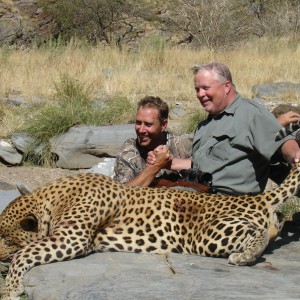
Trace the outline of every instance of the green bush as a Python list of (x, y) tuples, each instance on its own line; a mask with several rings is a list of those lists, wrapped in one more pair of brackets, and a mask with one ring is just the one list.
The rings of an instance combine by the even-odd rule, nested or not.
[(103, 109), (102, 110), (100, 114), (100, 122), (96, 125), (110, 125), (126, 123), (131, 123), (135, 120), (136, 108), (126, 97), (118, 97), (111, 99), (109, 105)]
[(207, 118), (207, 113), (204, 111), (202, 109), (191, 114), (184, 123), (182, 127), (182, 131), (185, 133), (194, 133), (199, 123), (200, 122)]
[(299, 212), (300, 208), (300, 198), (296, 197), (291, 197), (288, 201), (284, 203), (279, 205), (276, 209), (276, 212), (281, 214), (284, 220), (292, 221), (293, 220), (293, 216), (294, 214)]
[(92, 112), (91, 101), (91, 93), (89, 88), (87, 88), (75, 79), (72, 78), (67, 75), (62, 75), (61, 80), (54, 84), (55, 89), (54, 96), (56, 100), (55, 102), (48, 102), (40, 106), (35, 115), (33, 120), (27, 124), (23, 130), (25, 132), (40, 142), (43, 143), (47, 142), (51, 138), (67, 131), (71, 127), (77, 125), (83, 125), (87, 123)]
[[(26, 160), (34, 164), (45, 165), (51, 165), (52, 161), (50, 145), (50, 139), (65, 132), (74, 125), (89, 125), (100, 126), (117, 124), (125, 122), (129, 122), (134, 119), (135, 109), (134, 105), (126, 98), (119, 98), (111, 99), (104, 107), (95, 105), (91, 97), (91, 89), (83, 85), (75, 79), (63, 74), (60, 81), (55, 84), (55, 89), (54, 96), (57, 101), (50, 103), (46, 103), (42, 105), (35, 111), (34, 116), (29, 123), (19, 130), (33, 137), (35, 141), (29, 148), (26, 154)], [(40, 145), (42, 149), (37, 156), (35, 149)]]

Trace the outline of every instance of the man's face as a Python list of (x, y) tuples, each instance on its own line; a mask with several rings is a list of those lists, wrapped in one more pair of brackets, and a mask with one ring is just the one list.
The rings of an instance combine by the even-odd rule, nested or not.
[(137, 113), (136, 118), (135, 125), (135, 129), (137, 136), (138, 141), (141, 146), (146, 148), (149, 150), (153, 150), (162, 143), (162, 133), (167, 126), (167, 119), (162, 124), (159, 120), (158, 114), (158, 110), (155, 108), (144, 107), (140, 107)]
[(230, 90), (230, 83), (229, 81), (222, 84), (218, 81), (215, 73), (211, 71), (203, 71), (194, 75), (194, 79), (196, 95), (204, 109), (209, 115), (217, 115), (225, 109), (229, 103), (228, 94)]

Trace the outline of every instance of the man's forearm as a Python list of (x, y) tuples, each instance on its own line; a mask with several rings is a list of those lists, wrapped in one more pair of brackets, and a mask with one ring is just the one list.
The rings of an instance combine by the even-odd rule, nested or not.
[(160, 171), (160, 167), (156, 165), (146, 165), (146, 166), (142, 172), (134, 178), (131, 180), (123, 184), (133, 186), (142, 186), (146, 187), (150, 185), (155, 178), (159, 171)]
[(173, 171), (179, 171), (183, 169), (190, 169), (192, 164), (191, 161), (191, 159), (184, 159), (178, 158), (174, 158), (172, 159), (171, 168), (169, 168)]
[(294, 140), (288, 140), (282, 145), (281, 150), (283, 156), (285, 160), (291, 163), (295, 161), (295, 159), (299, 159), (299, 151), (300, 151), (298, 143)]

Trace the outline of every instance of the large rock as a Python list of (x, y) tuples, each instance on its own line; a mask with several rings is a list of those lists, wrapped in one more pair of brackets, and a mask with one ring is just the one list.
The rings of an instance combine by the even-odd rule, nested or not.
[(42, 40), (48, 38), (51, 31), (52, 23), (51, 17), (42, 10), (38, 5), (38, 0), (20, 0), (18, 1), (0, 1), (0, 45), (7, 44), (11, 44), (26, 45), (31, 43), (33, 39), (38, 38)]
[(0, 185), (0, 213), (2, 213), (2, 212), (9, 204), (11, 202), (15, 199), (20, 196), (19, 190), (18, 192), (15, 188), (16, 187), (12, 187), (8, 189), (5, 188), (9, 186), (8, 185), (4, 186), (4, 189), (2, 189), (3, 187), (2, 182)]
[(115, 157), (118, 153), (123, 143), (129, 138), (136, 136), (133, 124), (129, 125), (99, 126), (79, 126), (71, 128), (64, 134), (51, 140), (51, 151), (56, 157), (56, 166), (62, 168), (73, 169), (90, 168), (97, 164), (101, 160), (98, 158), (109, 157)]
[(2, 4), (0, 15), (1, 15), (0, 24), (0, 45), (4, 44), (5, 43), (10, 44), (14, 42), (17, 38), (19, 36), (21, 36), (22, 32), (22, 28), (20, 27), (20, 23), (19, 16), (12, 13), (8, 11), (4, 14), (5, 9), (8, 9), (7, 4)]
[(300, 95), (300, 83), (280, 82), (277, 83), (261, 84), (253, 86), (252, 89), (253, 97), (261, 98), (267, 100), (283, 100), (287, 98), (292, 100), (294, 99), (298, 99)]
[(299, 288), (300, 272), (299, 233), (288, 234), (284, 239), (279, 238), (273, 245), (262, 257), (254, 267), (235, 267), (228, 265), (227, 259), (223, 259), (176, 254), (163, 255), (124, 253), (101, 253), (93, 254), (87, 257), (74, 260), (35, 267), (26, 274), (24, 280), (25, 290), (31, 300), (64, 300), (71, 299), (76, 300), (83, 299), (96, 300), (100, 299), (113, 300), (126, 300), (139, 299), (150, 300), (154, 299), (159, 300), (171, 299), (175, 300), (196, 299), (299, 299), (300, 287)]
[(22, 133), (13, 133), (11, 137), (11, 141), (15, 148), (22, 153), (26, 152), (34, 142), (34, 139), (26, 134)]
[(3, 161), (5, 164), (10, 165), (17, 165), (21, 163), (22, 161), (22, 155), (18, 153), (18, 151), (9, 143), (3, 140), (0, 140), (0, 161)]
[[(16, 188), (16, 187), (11, 184), (4, 182), (0, 181), (0, 191), (13, 190)], [(1, 173), (1, 168), (0, 171)]]

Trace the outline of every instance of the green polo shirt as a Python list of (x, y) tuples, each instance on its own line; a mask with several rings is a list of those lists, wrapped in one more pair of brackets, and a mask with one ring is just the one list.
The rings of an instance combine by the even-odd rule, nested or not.
[(269, 175), (271, 157), (284, 142), (294, 137), (289, 136), (279, 141), (275, 142), (275, 135), (281, 128), (281, 126), (275, 117), (267, 109), (255, 102), (250, 100), (244, 99), (238, 94), (236, 99), (221, 113), (213, 117), (209, 117), (198, 125), (193, 141), (193, 168), (198, 169), (202, 171), (211, 173), (213, 177), (212, 183), (215, 188), (226, 193), (256, 194), (264, 191)]

